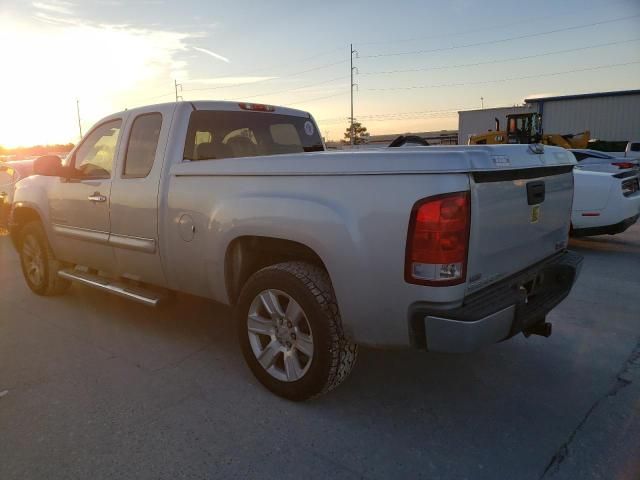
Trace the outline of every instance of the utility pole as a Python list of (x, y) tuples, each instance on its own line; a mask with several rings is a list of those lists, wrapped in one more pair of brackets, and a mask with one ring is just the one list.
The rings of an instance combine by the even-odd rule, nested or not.
[(350, 79), (351, 77), (350, 86), (350, 144), (354, 145), (355, 141), (354, 122), (354, 87), (358, 86), (354, 82), (354, 71), (357, 71), (357, 67), (353, 66), (354, 54), (355, 54), (357, 59), (357, 51), (353, 49), (353, 44), (350, 44)]
[(181, 95), (178, 95), (178, 89), (179, 87), (181, 94), (182, 92), (182, 84), (177, 83), (177, 80), (174, 79), (175, 94), (175, 98), (176, 102), (183, 99)]
[(78, 125), (79, 129), (80, 138), (81, 140), (83, 136), (82, 131), (80, 115), (79, 104), (79, 99), (76, 100), (77, 114)]
[(484, 109), (484, 98), (482, 97), (480, 97), (481, 101), (481, 108)]

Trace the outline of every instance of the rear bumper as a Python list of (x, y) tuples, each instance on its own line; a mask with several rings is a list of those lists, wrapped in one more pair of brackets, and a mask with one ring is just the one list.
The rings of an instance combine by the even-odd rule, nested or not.
[(601, 235), (607, 234), (612, 235), (624, 232), (640, 218), (640, 213), (612, 225), (574, 229), (572, 230), (571, 235), (575, 237), (579, 237)]
[(568, 295), (581, 269), (582, 257), (574, 252), (566, 251), (549, 258), (523, 271), (471, 295), (465, 299), (462, 306), (451, 310), (440, 310), (428, 304), (419, 303), (412, 306), (410, 310), (410, 327), (414, 346), (432, 351), (461, 353), (472, 351), (508, 338), (521, 332), (544, 320), (545, 316)]

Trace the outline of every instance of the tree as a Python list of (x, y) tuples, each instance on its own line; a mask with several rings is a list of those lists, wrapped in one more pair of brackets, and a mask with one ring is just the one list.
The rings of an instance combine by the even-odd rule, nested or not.
[[(363, 144), (368, 143), (370, 134), (367, 132), (367, 128), (363, 126), (360, 122), (353, 122), (354, 138), (354, 144)], [(344, 136), (343, 143), (347, 144), (351, 144), (351, 126), (349, 125), (346, 129)]]
[(50, 154), (65, 154), (69, 152), (73, 149), (74, 145), (72, 142), (67, 144), (56, 144), (38, 145), (27, 147), (23, 147), (7, 148), (0, 145), (0, 155), (10, 155), (16, 158), (13, 159), (19, 159)]

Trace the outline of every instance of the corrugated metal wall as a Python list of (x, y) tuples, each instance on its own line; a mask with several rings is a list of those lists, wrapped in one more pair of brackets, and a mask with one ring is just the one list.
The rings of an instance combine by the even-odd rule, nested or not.
[(530, 111), (536, 107), (506, 107), (504, 108), (496, 108), (476, 110), (464, 111), (459, 112), (458, 140), (459, 144), (466, 144), (470, 136), (476, 134), (481, 134), (494, 129), (495, 121), (496, 116), (500, 121), (500, 129), (506, 129), (506, 114), (519, 113)]
[[(640, 138), (640, 94), (636, 95), (608, 96), (591, 98), (545, 101), (542, 108), (543, 118), (543, 128), (546, 133), (558, 133), (562, 134), (577, 133), (590, 129), (592, 138), (609, 141), (625, 141)], [(539, 103), (535, 103), (539, 109)]]

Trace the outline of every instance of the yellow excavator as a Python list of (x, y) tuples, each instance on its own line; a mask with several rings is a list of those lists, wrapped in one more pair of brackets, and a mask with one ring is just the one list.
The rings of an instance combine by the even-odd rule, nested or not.
[(507, 131), (500, 130), (500, 121), (496, 118), (495, 120), (496, 124), (495, 131), (490, 131), (484, 134), (474, 135), (469, 138), (468, 144), (472, 145), (487, 144), (522, 144), (539, 143), (567, 148), (583, 149), (588, 147), (588, 143), (590, 139), (590, 133), (588, 130), (577, 134), (569, 134), (565, 135), (557, 134), (544, 134), (542, 130), (542, 116), (538, 113), (525, 113), (521, 114), (511, 114), (507, 115)]

